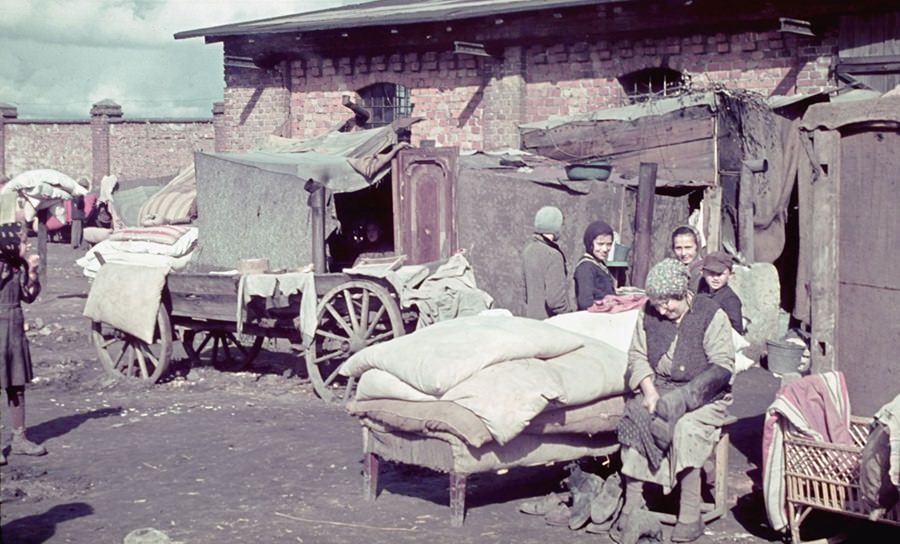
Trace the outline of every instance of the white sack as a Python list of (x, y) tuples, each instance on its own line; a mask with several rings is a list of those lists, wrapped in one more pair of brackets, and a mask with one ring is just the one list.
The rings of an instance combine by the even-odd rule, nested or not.
[(536, 415), (542, 411), (551, 400), (564, 401), (564, 391), (558, 375), (545, 361), (538, 359), (521, 359), (500, 363), (484, 369), (446, 392), (440, 399), (453, 401), (470, 410), (483, 420), (490, 433), (499, 444), (503, 445), (522, 432)]
[(411, 401), (432, 401), (439, 400), (438, 398), (421, 392), (385, 371), (377, 369), (370, 369), (362, 374), (357, 384), (355, 401), (382, 399), (391, 399)]
[(617, 313), (600, 313), (581, 311), (557, 315), (544, 321), (566, 330), (580, 334), (602, 341), (619, 350), (627, 353), (630, 345), (639, 310), (635, 309)]
[(625, 375), (627, 366), (627, 352), (615, 348), (604, 342), (585, 337), (585, 345), (577, 350), (549, 360), (545, 364), (559, 375), (565, 398), (564, 404), (571, 405), (585, 404), (599, 399), (626, 393)]
[(358, 377), (373, 367), (385, 370), (420, 391), (438, 397), (480, 370), (499, 362), (520, 359), (534, 358), (547, 359), (573, 351), (584, 344), (583, 338), (542, 321), (519, 317), (491, 316), (471, 316), (440, 322), (410, 334), (368, 347), (351, 356), (340, 369), (341, 375)]

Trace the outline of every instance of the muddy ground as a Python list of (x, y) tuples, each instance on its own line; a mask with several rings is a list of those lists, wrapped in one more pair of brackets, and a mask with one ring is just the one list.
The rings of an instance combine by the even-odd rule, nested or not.
[[(170, 381), (150, 387), (116, 381), (104, 375), (88, 337), (89, 324), (81, 314), (89, 284), (72, 262), (81, 254), (61, 244), (50, 245), (48, 279), (40, 300), (26, 309), (37, 378), (27, 393), (30, 438), (46, 446), (50, 454), (39, 458), (12, 456), (2, 470), (2, 543), (120, 543), (133, 529), (157, 528), (174, 541), (186, 543), (293, 542), (318, 543), (423, 541), (465, 543), (610, 542), (606, 537), (546, 525), (541, 518), (516, 513), (517, 502), (555, 490), (565, 471), (560, 466), (513, 470), (504, 475), (484, 474), (469, 478), (465, 527), (450, 528), (446, 476), (413, 467), (383, 464), (381, 494), (375, 502), (362, 501), (360, 425), (338, 406), (318, 400), (303, 373), (290, 370), (301, 361), (288, 345), (269, 342), (249, 372), (228, 373), (201, 366)], [(780, 381), (762, 368), (754, 368), (738, 377), (733, 414), (740, 419), (732, 428), (728, 517), (709, 525), (703, 542), (746, 542), (778, 540), (765, 524), (758, 486), (762, 416)], [(814, 515), (807, 522), (809, 538), (841, 531), (872, 533), (873, 525)], [(3, 444), (9, 444), (9, 424), (4, 415)], [(607, 471), (598, 460), (586, 465)]]

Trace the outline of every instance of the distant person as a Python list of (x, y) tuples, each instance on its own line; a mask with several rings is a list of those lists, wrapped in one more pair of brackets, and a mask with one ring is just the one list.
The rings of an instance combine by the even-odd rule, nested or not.
[(577, 310), (585, 310), (591, 307), (595, 301), (602, 300), (605, 296), (616, 294), (615, 287), (615, 281), (605, 264), (613, 247), (613, 239), (614, 235), (612, 227), (604, 221), (597, 220), (591, 223), (585, 230), (583, 237), (585, 253), (575, 266), (574, 277)]
[(708, 296), (718, 303), (728, 316), (733, 328), (740, 334), (744, 334), (742, 307), (741, 301), (728, 284), (733, 275), (733, 264), (731, 256), (721, 251), (717, 251), (706, 256), (702, 261), (702, 280), (699, 287), (698, 294)]
[(700, 243), (698, 231), (694, 227), (687, 225), (683, 225), (674, 230), (671, 237), (672, 241), (672, 251), (676, 258), (682, 263), (687, 266), (690, 274), (689, 288), (696, 293), (699, 285), (702, 274), (701, 268)]
[[(0, 352), (2, 356), (2, 370), (0, 374), (0, 386), (6, 393), (12, 428), (11, 454), (42, 455), (47, 453), (44, 447), (27, 440), (25, 424), (25, 385), (32, 381), (33, 373), (29, 348), (24, 328), (24, 316), (20, 305), (22, 301), (29, 303), (35, 300), (40, 291), (39, 275), (40, 259), (38, 255), (29, 255), (30, 246), (28, 242), (24, 224), (16, 223), (0, 224)], [(7, 464), (6, 456), (0, 448), (0, 464)]]
[(534, 221), (534, 234), (523, 250), (523, 263), (525, 287), (526, 316), (535, 319), (543, 319), (571, 311), (568, 298), (566, 262), (564, 255), (557, 243), (560, 237), (564, 214), (557, 208), (552, 206), (544, 206), (536, 213)]

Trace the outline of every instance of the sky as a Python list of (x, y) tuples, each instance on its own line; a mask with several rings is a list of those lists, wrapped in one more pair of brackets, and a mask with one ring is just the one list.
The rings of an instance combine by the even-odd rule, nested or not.
[(222, 100), (224, 84), (221, 43), (205, 44), (202, 37), (175, 41), (173, 34), (181, 31), (359, 3), (364, 0), (0, 0), (0, 102), (17, 106), (19, 118), (75, 119), (87, 117), (92, 104), (109, 98), (121, 105), (126, 118), (151, 117), (211, 117), (212, 102)]

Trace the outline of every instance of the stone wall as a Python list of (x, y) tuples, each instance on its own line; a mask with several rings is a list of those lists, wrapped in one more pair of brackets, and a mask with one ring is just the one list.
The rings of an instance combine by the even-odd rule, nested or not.
[(194, 151), (214, 151), (216, 147), (213, 119), (128, 119), (123, 117), (121, 107), (109, 100), (93, 105), (90, 118), (81, 120), (18, 119), (15, 106), (0, 105), (3, 114), (0, 118), (0, 176), (12, 177), (27, 170), (45, 168), (58, 170), (76, 179), (83, 176), (99, 181), (105, 174), (116, 174), (121, 180), (175, 175), (179, 169), (192, 162)]

